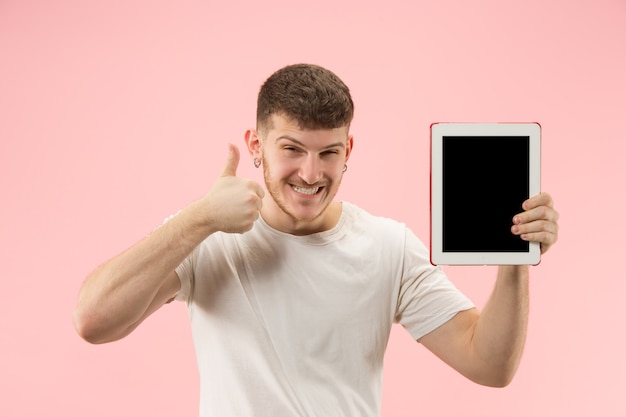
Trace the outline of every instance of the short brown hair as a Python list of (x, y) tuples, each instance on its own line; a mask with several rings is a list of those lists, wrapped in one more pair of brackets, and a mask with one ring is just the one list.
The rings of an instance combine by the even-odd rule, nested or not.
[(271, 129), (271, 116), (275, 114), (285, 116), (297, 122), (301, 129), (333, 129), (349, 125), (353, 118), (354, 106), (348, 87), (332, 72), (317, 65), (305, 64), (296, 64), (282, 68), (270, 76), (261, 87), (258, 97), (257, 106), (257, 130)]

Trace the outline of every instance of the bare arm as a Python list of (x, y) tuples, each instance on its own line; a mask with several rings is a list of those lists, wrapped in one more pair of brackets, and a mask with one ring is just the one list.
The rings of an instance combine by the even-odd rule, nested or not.
[(490, 299), (481, 313), (476, 309), (460, 312), (450, 321), (419, 340), (425, 346), (453, 368), (471, 380), (480, 384), (490, 386), (506, 386), (512, 379), (517, 369), (521, 356), (525, 340), (528, 316), (528, 267), (500, 267), (497, 281)]
[(179, 288), (178, 280), (174, 270), (185, 258), (210, 232), (207, 227), (194, 219), (197, 215), (194, 208), (188, 208), (131, 248), (97, 268), (85, 281), (79, 293), (78, 302), (74, 312), (74, 320), (77, 331), (83, 338), (92, 343), (101, 343), (116, 340), (126, 335), (148, 315), (153, 312), (175, 295)]
[[(459, 313), (450, 321), (419, 340), (426, 347), (459, 372), (475, 382), (490, 386), (506, 386), (513, 378), (519, 364), (525, 342), (528, 318), (529, 294), (529, 266), (499, 266), (495, 289), (481, 313), (474, 309)], [(541, 242), (542, 254), (558, 239), (558, 213), (554, 210), (551, 197), (544, 193), (530, 199), (524, 204), (525, 212), (515, 216), (512, 232), (525, 240)]]
[(242, 233), (250, 229), (257, 218), (264, 190), (257, 183), (236, 177), (236, 170), (239, 159), (238, 149), (232, 145), (225, 170), (205, 197), (191, 204), (180, 213), (134, 246), (96, 269), (85, 281), (80, 289), (77, 306), (74, 311), (74, 323), (79, 335), (91, 343), (101, 343), (113, 341), (126, 336), (146, 318), (174, 296), (181, 287), (174, 269), (208, 236), (217, 231), (233, 233)]

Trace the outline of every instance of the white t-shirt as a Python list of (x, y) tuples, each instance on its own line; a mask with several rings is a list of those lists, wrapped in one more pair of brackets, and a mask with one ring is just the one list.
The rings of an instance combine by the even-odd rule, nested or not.
[(305, 236), (295, 236), (272, 229), (260, 218), (249, 232), (242, 234), (216, 233), (207, 238), (176, 270), (182, 284), (177, 299), (187, 301), (200, 375), (200, 413), (201, 417), (290, 416), (378, 416), (380, 409), (383, 359), (392, 324), (399, 321), (416, 340), (442, 325), (458, 312), (473, 307), (472, 303), (452, 285), (442, 270), (429, 264), (427, 249), (405, 225), (389, 219), (374, 216), (351, 204), (344, 202), (340, 220), (332, 230)]

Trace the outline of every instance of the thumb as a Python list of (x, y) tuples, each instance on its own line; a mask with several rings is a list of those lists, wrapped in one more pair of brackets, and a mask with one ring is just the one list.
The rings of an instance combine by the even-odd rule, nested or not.
[(229, 151), (227, 159), (226, 165), (221, 175), (222, 177), (227, 176), (236, 176), (236, 172), (240, 158), (239, 150), (237, 146), (229, 143)]

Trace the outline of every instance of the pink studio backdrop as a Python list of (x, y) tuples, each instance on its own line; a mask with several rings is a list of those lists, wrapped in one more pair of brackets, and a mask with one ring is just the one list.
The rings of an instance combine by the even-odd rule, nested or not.
[[(75, 334), (70, 317), (81, 281), (94, 267), (137, 241), (173, 212), (207, 192), (224, 163), (229, 140), (243, 146), (243, 131), (254, 124), (255, 97), (260, 85), (271, 72), (289, 63), (314, 62), (336, 71), (351, 87), (356, 104), (355, 146), (340, 196), (378, 214), (404, 221), (427, 243), (429, 239), (429, 123), (436, 121), (539, 121), (543, 127), (543, 189), (553, 195), (562, 219), (560, 241), (533, 270), (530, 327), (525, 355), (515, 381), (505, 389), (480, 388), (454, 373), (396, 326), (386, 356), (382, 416), (452, 416), (626, 416), (626, 349), (623, 299), (626, 288), (624, 205), (626, 90), (626, 4), (623, 0), (433, 1), (248, 1), (68, 1), (1, 0), (0, 7), (0, 233), (3, 301), (0, 305), (0, 416), (197, 416), (198, 378), (185, 307), (178, 302), (163, 308), (126, 339), (112, 344), (92, 347)], [(482, 307), (494, 283), (494, 267), (452, 267), (447, 269), (451, 279)], [(245, 154), (238, 174), (262, 180)]]

